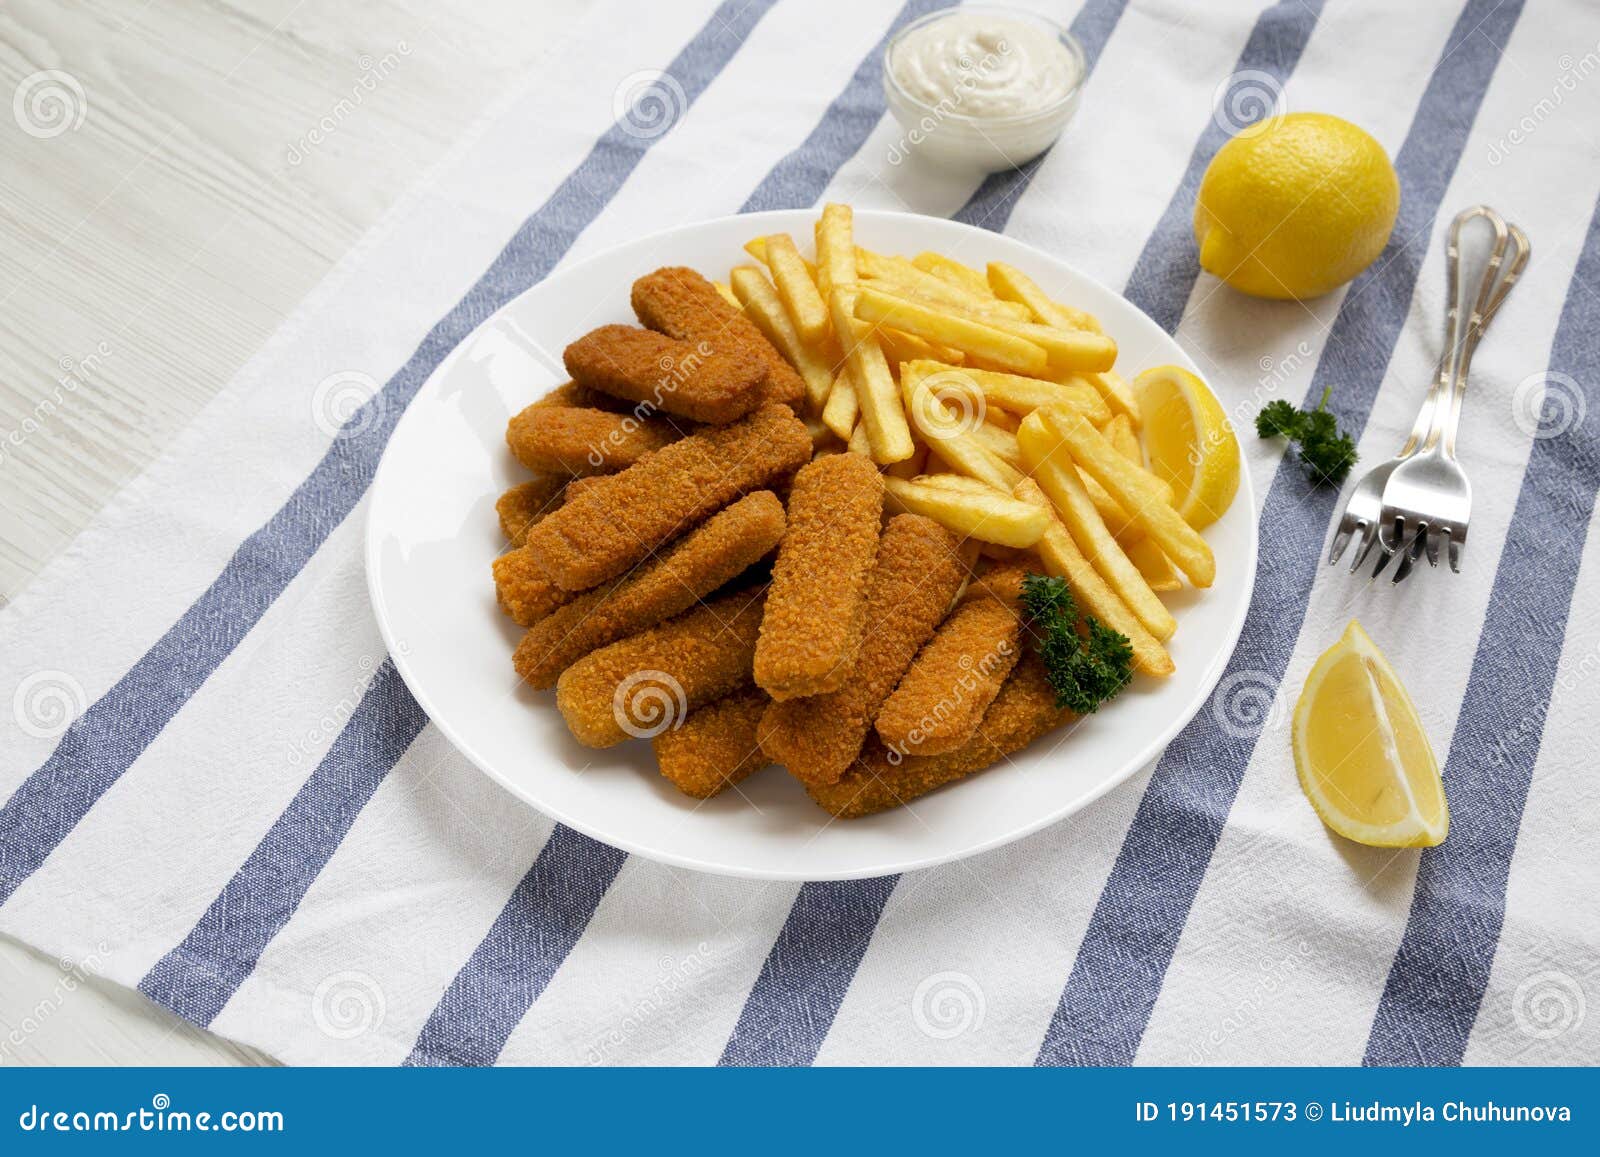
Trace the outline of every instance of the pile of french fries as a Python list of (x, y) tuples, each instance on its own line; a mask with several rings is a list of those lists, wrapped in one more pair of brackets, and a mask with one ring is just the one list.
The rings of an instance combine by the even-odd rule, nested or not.
[(736, 266), (718, 290), (745, 312), (796, 368), (806, 383), (806, 419), (819, 453), (854, 451), (883, 467), (890, 509), (932, 517), (993, 558), (1015, 558), (1031, 551), (1048, 572), (1065, 578), (1083, 611), (1130, 638), (1136, 670), (1162, 677), (1175, 670), (1166, 646), (1177, 625), (1158, 593), (1213, 583), (1215, 564), (1209, 545), (1175, 512), (1171, 487), (1146, 468), (1136, 395), (1116, 370), (1117, 347), (1093, 315), (1053, 300), (1019, 268), (997, 261), (981, 271), (931, 251), (905, 259), (856, 246), (850, 205), (829, 203), (815, 225), (812, 261), (786, 233), (754, 238), (744, 246), (756, 263)]

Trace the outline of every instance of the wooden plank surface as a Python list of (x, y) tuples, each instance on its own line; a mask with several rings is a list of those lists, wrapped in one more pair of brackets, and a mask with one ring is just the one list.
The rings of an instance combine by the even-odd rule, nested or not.
[[(210, 399), (341, 256), (494, 99), (539, 66), (581, 5), (575, 0), (8, 0), (0, 9), (0, 90), (14, 114), (0, 113), (0, 600), (13, 595)], [(248, 1063), (265, 1059), (195, 1030), (129, 992), (91, 977), (63, 992), (62, 965), (0, 936), (0, 1063), (169, 1064)]]

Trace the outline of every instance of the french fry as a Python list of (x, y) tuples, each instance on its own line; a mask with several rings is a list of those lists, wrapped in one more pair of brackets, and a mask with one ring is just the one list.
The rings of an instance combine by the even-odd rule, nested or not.
[(841, 367), (831, 386), (827, 401), (821, 415), (823, 423), (837, 436), (848, 441), (856, 426), (859, 415), (859, 404), (848, 366)]
[(880, 254), (857, 247), (858, 275), (883, 283), (879, 286), (904, 296), (917, 296), (961, 307), (974, 312), (988, 311), (1020, 320), (1029, 320), (1032, 315), (1025, 305), (1000, 301), (990, 294), (974, 292), (965, 285), (927, 272), (903, 257)]
[[(768, 266), (766, 244), (766, 238), (762, 236), (753, 238), (746, 242), (743, 247), (748, 254), (764, 267)], [(802, 261), (814, 282), (820, 274), (816, 265), (802, 256)]]
[(1030, 478), (1017, 487), (1018, 496), (1035, 503), (1050, 516), (1036, 549), (1046, 570), (1051, 574), (1065, 579), (1083, 613), (1093, 616), (1104, 625), (1125, 635), (1131, 642), (1134, 669), (1159, 678), (1173, 674), (1175, 666), (1168, 652), (1143, 626), (1132, 612), (1082, 554), (1067, 529), (1055, 515), (1045, 494)]
[(1081, 329), (1093, 332), (1103, 332), (1098, 319), (1091, 314), (1052, 300), (1032, 279), (1015, 267), (1002, 262), (990, 262), (987, 267), (987, 282), (994, 294), (1002, 300), (1020, 303), (1028, 307), (1034, 319), (1043, 324), (1068, 329)]
[(1134, 429), (1140, 428), (1142, 418), (1137, 401), (1124, 379), (1112, 369), (1101, 372), (1081, 374), (1082, 379), (1099, 392), (1110, 407), (1117, 412), (1127, 415)]
[(828, 336), (829, 320), (827, 306), (817, 288), (813, 275), (807, 268), (792, 240), (787, 234), (776, 234), (766, 238), (766, 258), (777, 292), (802, 339), (813, 344), (821, 343)]
[(1020, 419), (1018, 415), (996, 407), (991, 407), (986, 410), (985, 417), (985, 422), (1007, 432), (1014, 433), (1020, 423)]
[(1143, 451), (1128, 415), (1119, 412), (1101, 427), (1102, 433), (1118, 452), (1131, 462), (1141, 466), (1145, 465)]
[(1020, 467), (1021, 457), (1019, 445), (1015, 433), (991, 424), (985, 420), (972, 430), (972, 435), (985, 449), (1013, 467)]
[(1061, 522), (1066, 526), (1082, 552), (1156, 640), (1168, 640), (1176, 629), (1176, 622), (1114, 538), (1089, 497), (1070, 455), (1037, 412), (1023, 421), (1017, 437), (1028, 472), (1051, 501)]
[(1208, 588), (1215, 580), (1215, 558), (1208, 544), (1163, 498), (1150, 473), (1124, 459), (1091, 424), (1080, 416), (1051, 408), (1038, 411), (1049, 432), (1065, 444), (1073, 459), (1113, 497), (1195, 586)]
[(899, 390), (875, 335), (865, 327), (856, 327), (853, 322), (854, 297), (867, 291), (851, 288), (837, 288), (830, 297), (830, 308), (835, 329), (843, 342), (849, 334), (847, 357), (852, 381), (874, 461), (884, 465), (909, 458), (915, 449), (902, 405)]
[(919, 364), (920, 371), (929, 376), (938, 375), (943, 389), (971, 392), (974, 388), (982, 394), (986, 410), (996, 409), (1024, 416), (1043, 406), (1060, 406), (1082, 413), (1097, 425), (1110, 419), (1111, 412), (1097, 392), (1086, 383), (1071, 379), (1060, 382), (998, 371), (936, 363)]
[(984, 496), (1000, 495), (1006, 496), (1008, 491), (973, 477), (952, 472), (937, 472), (914, 476), (912, 480), (922, 485), (946, 488)]
[(739, 300), (735, 295), (730, 285), (720, 281), (714, 281), (713, 286), (722, 297), (726, 301), (736, 309), (743, 309)]
[(1147, 582), (1153, 592), (1175, 591), (1181, 589), (1182, 584), (1171, 562), (1152, 539), (1141, 537), (1138, 541), (1123, 545), (1125, 552)]
[(1049, 361), (1043, 347), (957, 313), (933, 308), (925, 304), (894, 296), (864, 285), (856, 294), (854, 316), (866, 322), (893, 327), (942, 344), (949, 345), (1012, 371), (1026, 374), (1043, 372)]
[(834, 287), (853, 284), (857, 281), (857, 273), (853, 232), (853, 209), (847, 204), (827, 203), (814, 228), (817, 259), (815, 279), (821, 294), (825, 300)]
[(833, 343), (817, 344), (808, 343), (800, 336), (773, 285), (759, 269), (746, 265), (733, 268), (730, 275), (735, 302), (801, 375), (806, 387), (808, 413), (820, 413), (827, 401), (834, 381), (830, 351)]
[(1022, 476), (1018, 470), (986, 449), (970, 429), (971, 424), (940, 399), (916, 367), (931, 363), (911, 362), (902, 366), (901, 387), (906, 413), (918, 435), (935, 449), (940, 459), (963, 473), (990, 484), (1007, 493)]
[[(1119, 535), (1119, 541), (1129, 558), (1139, 570), (1153, 591), (1160, 592), (1181, 589), (1181, 583), (1170, 561), (1154, 542), (1139, 532), (1136, 540), (1128, 541)], [(1144, 468), (1144, 454), (1129, 417), (1126, 413), (1117, 413), (1102, 431), (1108, 440), (1126, 459)], [(1096, 482), (1094, 488), (1105, 494)], [(1128, 527), (1137, 532), (1138, 527)]]
[(858, 422), (848, 441), (848, 449), (852, 452), (871, 458), (871, 453), (870, 441), (867, 435), (865, 422)]
[(917, 268), (948, 282), (962, 286), (978, 298), (991, 300), (996, 298), (984, 274), (934, 251), (924, 251), (911, 259), (912, 264)]
[(1029, 547), (1038, 542), (1050, 520), (1047, 509), (1014, 498), (1002, 492), (979, 493), (949, 486), (937, 486), (885, 477), (886, 507), (893, 511), (916, 513), (933, 519), (961, 536), (1010, 547)]
[(927, 447), (919, 445), (911, 457), (900, 462), (891, 464), (884, 471), (887, 476), (902, 479), (911, 479), (919, 475), (924, 468), (928, 457)]
[(950, 364), (960, 364), (965, 358), (960, 351), (931, 343), (920, 337), (888, 327), (877, 327), (876, 335), (887, 359), (894, 368), (902, 363), (917, 360), (934, 360)]
[(1024, 321), (984, 315), (983, 322), (1001, 331), (1037, 344), (1046, 350), (1049, 366), (1056, 371), (1075, 373), (1110, 371), (1118, 353), (1115, 341), (1106, 335), (1085, 330), (1066, 330)]

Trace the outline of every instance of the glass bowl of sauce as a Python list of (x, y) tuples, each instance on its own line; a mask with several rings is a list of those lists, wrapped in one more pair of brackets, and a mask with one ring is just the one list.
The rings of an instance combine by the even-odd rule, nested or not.
[(935, 163), (989, 172), (1014, 168), (1047, 150), (1061, 134), (1076, 109), (1088, 66), (1082, 47), (1067, 29), (1038, 14), (1007, 6), (967, 5), (935, 11), (907, 25), (886, 46), (882, 80), (887, 104), (903, 131), (891, 148), (890, 163), (897, 164), (907, 156), (918, 156)]

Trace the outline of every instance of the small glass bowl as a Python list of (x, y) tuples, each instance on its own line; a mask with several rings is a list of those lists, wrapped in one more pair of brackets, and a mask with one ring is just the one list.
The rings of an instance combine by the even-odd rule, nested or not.
[[(901, 29), (885, 47), (882, 70), (886, 104), (905, 132), (891, 148), (891, 164), (907, 156), (918, 156), (935, 163), (984, 172), (1011, 170), (1046, 151), (1060, 136), (1076, 110), (1088, 69), (1086, 55), (1079, 41), (1063, 26), (1032, 11), (1001, 5), (965, 4), (932, 12)], [(1026, 114), (993, 117), (968, 115), (930, 104), (910, 94), (894, 76), (894, 56), (907, 36), (930, 23), (955, 14), (976, 12), (1035, 24), (1057, 38), (1071, 56), (1078, 72), (1068, 92), (1049, 106)]]

